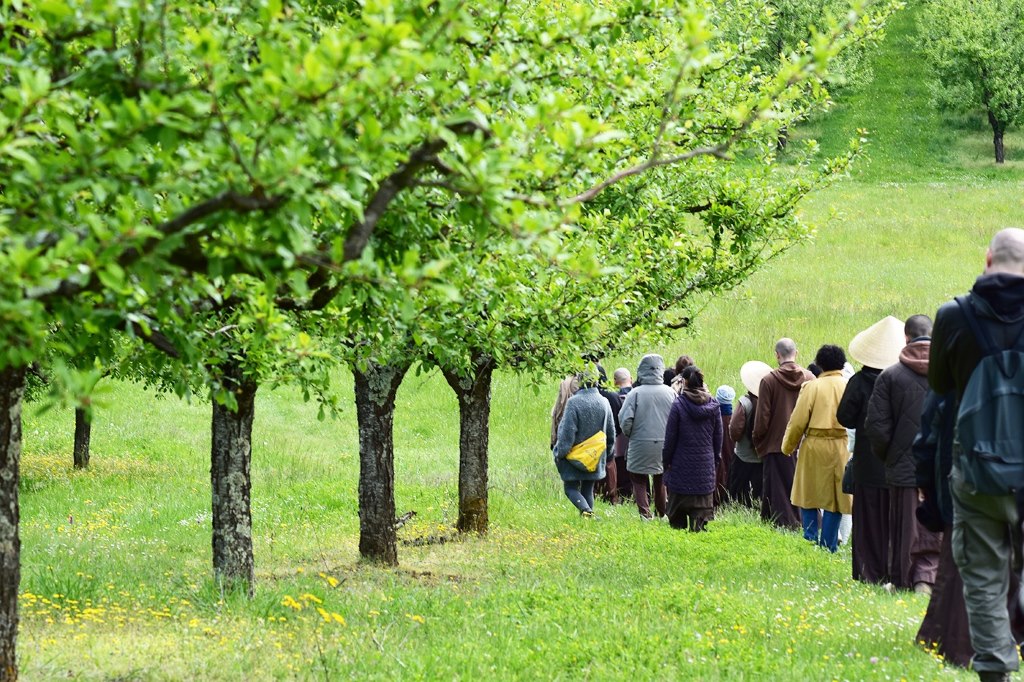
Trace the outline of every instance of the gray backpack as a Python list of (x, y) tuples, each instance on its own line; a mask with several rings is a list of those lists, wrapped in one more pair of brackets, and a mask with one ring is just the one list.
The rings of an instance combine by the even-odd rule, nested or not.
[(967, 297), (956, 297), (957, 302), (982, 352), (982, 359), (972, 373), (960, 403), (957, 418), (957, 437), (962, 449), (958, 465), (968, 486), (979, 493), (989, 495), (1010, 495), (1024, 488), (1024, 332), (1008, 350), (997, 347), (991, 335), (978, 320)]

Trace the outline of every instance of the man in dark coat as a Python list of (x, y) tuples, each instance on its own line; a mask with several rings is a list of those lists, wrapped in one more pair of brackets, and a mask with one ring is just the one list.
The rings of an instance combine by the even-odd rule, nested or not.
[(941, 535), (928, 530), (916, 518), (918, 499), (914, 462), (911, 447), (919, 430), (922, 408), (928, 388), (927, 373), (932, 326), (931, 319), (924, 315), (914, 315), (907, 319), (904, 328), (907, 344), (901, 352), (897, 363), (883, 370), (876, 381), (868, 406), (865, 422), (865, 429), (873, 451), (885, 463), (886, 479), (890, 493), (889, 522), (889, 580), (896, 589), (912, 589), (930, 594), (938, 566)]
[(782, 337), (775, 345), (775, 353), (779, 366), (761, 380), (752, 433), (752, 438), (755, 450), (763, 459), (763, 478), (761, 518), (774, 524), (796, 530), (803, 528), (800, 516), (790, 500), (798, 453), (791, 457), (782, 454), (782, 441), (802, 385), (814, 378), (813, 374), (796, 364), (797, 350), (794, 340)]
[[(1010, 680), (1009, 672), (1019, 670), (1019, 653), (1011, 631), (1007, 602), (1013, 556), (1021, 552), (1019, 511), (1013, 495), (986, 495), (974, 491), (966, 485), (959, 467), (960, 447), (954, 443), (954, 458), (950, 481), (954, 512), (952, 551), (962, 577), (972, 645), (975, 651), (972, 664), (982, 680)], [(1000, 348), (1012, 348), (1024, 330), (1024, 229), (1006, 228), (994, 235), (987, 252), (985, 272), (977, 279), (967, 300), (975, 314)], [(982, 357), (980, 346), (957, 303), (953, 301), (942, 305), (936, 316), (928, 377), (931, 388), (940, 395), (954, 390), (958, 400), (962, 399), (969, 379)]]

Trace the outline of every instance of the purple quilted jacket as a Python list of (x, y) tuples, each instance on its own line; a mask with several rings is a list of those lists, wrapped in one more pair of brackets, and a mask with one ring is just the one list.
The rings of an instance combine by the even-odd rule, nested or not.
[(716, 469), (722, 447), (723, 429), (719, 403), (709, 395), (706, 403), (696, 404), (684, 393), (677, 398), (673, 404), (668, 419), (662, 457), (665, 469), (664, 482), (670, 492), (685, 495), (710, 495), (714, 490)]

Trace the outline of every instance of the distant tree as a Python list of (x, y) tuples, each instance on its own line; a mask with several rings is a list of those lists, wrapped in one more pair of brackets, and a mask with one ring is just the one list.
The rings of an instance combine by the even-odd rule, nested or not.
[(932, 0), (923, 4), (919, 20), (920, 44), (929, 64), (934, 102), (944, 110), (970, 114), (980, 111), (984, 113), (993, 133), (995, 163), (1005, 163), (1004, 137), (1006, 130), (1024, 120), (1024, 0)]

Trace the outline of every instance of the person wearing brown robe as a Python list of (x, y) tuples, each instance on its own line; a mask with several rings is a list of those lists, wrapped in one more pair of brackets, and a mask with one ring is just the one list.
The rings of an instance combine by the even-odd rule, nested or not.
[(868, 406), (865, 429), (874, 453), (886, 463), (886, 479), (890, 489), (889, 553), (889, 581), (896, 589), (910, 589), (930, 593), (935, 580), (942, 537), (920, 524), (915, 515), (918, 504), (918, 496), (911, 445), (919, 430), (922, 408), (928, 388), (927, 377), (932, 322), (926, 315), (914, 315), (907, 319), (904, 330), (908, 343), (901, 352), (897, 363), (883, 370), (876, 381)]
[(854, 579), (869, 583), (883, 584), (888, 582), (889, 512), (890, 500), (884, 462), (873, 454), (865, 428), (868, 404), (878, 377), (884, 369), (897, 363), (901, 352), (906, 343), (903, 321), (891, 316), (886, 316), (855, 336), (849, 344), (849, 355), (862, 365), (862, 369), (851, 377), (837, 413), (838, 422), (855, 432), (853, 455), (851, 464), (854, 483), (852, 522), (852, 572)]
[(794, 340), (782, 337), (775, 345), (775, 353), (779, 366), (763, 378), (760, 384), (752, 434), (755, 450), (763, 459), (763, 482), (761, 508), (761, 518), (776, 525), (797, 530), (802, 528), (800, 514), (792, 504), (790, 499), (797, 460), (796, 451), (791, 458), (782, 453), (782, 442), (789, 419), (797, 401), (801, 386), (814, 378), (812, 373), (796, 364), (797, 350)]
[(734, 457), (734, 443), (729, 434), (730, 424), (733, 412), (733, 403), (736, 391), (730, 386), (724, 385), (717, 388), (715, 398), (719, 402), (723, 427), (723, 438), (720, 459), (716, 468), (716, 482), (713, 499), (715, 508), (729, 501), (728, 483), (730, 470)]
[(852, 461), (854, 485), (853, 499), (852, 558), (852, 575), (854, 579), (869, 583), (883, 584), (888, 582), (889, 504), (889, 491), (886, 483), (884, 463), (873, 454), (864, 427), (868, 404), (876, 379), (882, 370), (864, 365), (849, 381), (837, 412), (838, 421), (844, 426), (856, 431)]

